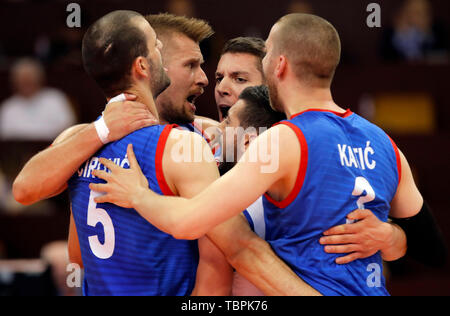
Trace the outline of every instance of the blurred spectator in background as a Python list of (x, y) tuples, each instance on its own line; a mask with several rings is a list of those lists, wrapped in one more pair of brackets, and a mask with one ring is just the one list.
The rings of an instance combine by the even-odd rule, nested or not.
[(286, 14), (296, 13), (313, 14), (314, 14), (314, 11), (312, 5), (309, 1), (301, 0), (292, 0), (288, 5), (287, 9)]
[(41, 259), (51, 267), (51, 273), (52, 279), (57, 290), (59, 296), (73, 296), (81, 294), (76, 288), (69, 288), (67, 285), (67, 278), (69, 274), (67, 271), (67, 268), (69, 264), (68, 246), (66, 241), (55, 241), (43, 247), (41, 253)]
[(44, 88), (45, 73), (41, 64), (34, 60), (30, 59), (21, 59), (12, 67), (11, 74), (11, 81), (15, 94), (0, 105), (0, 138), (4, 140), (53, 140), (62, 131), (75, 123), (75, 116), (70, 104), (65, 95), (56, 89)]
[(166, 7), (167, 11), (167, 12), (171, 13), (175, 15), (190, 17), (196, 17), (196, 11), (193, 3), (192, 0), (169, 0)]
[(449, 52), (449, 45), (446, 32), (444, 26), (434, 19), (432, 6), (428, 0), (405, 0), (397, 15), (395, 17), (393, 23), (393, 28), (389, 28), (384, 32), (381, 47), (381, 53), (384, 60), (389, 61), (417, 61), (440, 62), (448, 62)]

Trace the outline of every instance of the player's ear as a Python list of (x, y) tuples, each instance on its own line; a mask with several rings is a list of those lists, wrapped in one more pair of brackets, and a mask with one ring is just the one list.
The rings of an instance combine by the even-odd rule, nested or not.
[(149, 68), (150, 66), (147, 59), (141, 56), (136, 58), (133, 64), (133, 73), (134, 73), (139, 77), (148, 77), (149, 75)]
[(287, 66), (287, 59), (284, 55), (280, 55), (278, 58), (277, 65), (275, 69), (275, 74), (277, 78), (279, 78), (283, 77), (286, 72)]
[(246, 151), (250, 145), (258, 136), (256, 131), (252, 131), (250, 132), (245, 134), (244, 141), (244, 151)]

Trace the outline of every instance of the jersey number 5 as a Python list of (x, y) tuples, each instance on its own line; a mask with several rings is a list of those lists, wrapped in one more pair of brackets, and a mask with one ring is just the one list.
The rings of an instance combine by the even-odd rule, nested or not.
[(88, 238), (90, 247), (94, 255), (100, 259), (108, 259), (113, 256), (115, 245), (115, 232), (113, 224), (111, 219), (107, 212), (103, 209), (97, 208), (97, 205), (94, 200), (96, 198), (101, 195), (97, 192), (91, 192), (89, 200), (88, 212), (87, 217), (87, 224), (92, 227), (96, 227), (98, 223), (102, 224), (104, 231), (104, 244), (101, 244), (97, 236), (95, 235)]

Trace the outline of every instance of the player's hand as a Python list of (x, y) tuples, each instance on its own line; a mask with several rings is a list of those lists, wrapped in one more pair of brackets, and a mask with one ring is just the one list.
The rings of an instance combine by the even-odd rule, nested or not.
[(147, 106), (136, 101), (137, 97), (130, 94), (125, 94), (127, 101), (115, 102), (108, 104), (103, 114), (105, 122), (110, 132), (108, 138), (110, 142), (118, 140), (142, 128), (159, 124), (158, 120), (151, 114)]
[(394, 232), (392, 225), (381, 221), (369, 210), (357, 210), (348, 215), (348, 220), (359, 221), (353, 224), (348, 224), (335, 227), (325, 232), (325, 237), (320, 238), (320, 243), (325, 246), (325, 252), (332, 254), (348, 254), (335, 260), (337, 264), (346, 264), (359, 259), (367, 258), (391, 246)]
[(97, 170), (93, 171), (93, 175), (106, 181), (106, 184), (90, 184), (90, 189), (99, 192), (106, 194), (95, 199), (95, 203), (112, 203), (125, 208), (134, 208), (133, 206), (136, 199), (142, 194), (151, 194), (147, 178), (144, 175), (137, 161), (131, 144), (127, 148), (127, 153), (130, 166), (130, 169), (125, 169), (115, 164), (111, 161), (103, 158), (99, 161), (112, 172), (110, 173)]

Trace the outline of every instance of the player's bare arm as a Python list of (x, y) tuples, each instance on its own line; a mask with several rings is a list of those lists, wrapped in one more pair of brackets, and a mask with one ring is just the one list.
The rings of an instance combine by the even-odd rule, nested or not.
[(207, 134), (210, 139), (210, 146), (213, 147), (218, 143), (220, 139), (220, 135), (219, 122), (209, 118), (195, 115), (195, 124), (201, 127), (202, 130)]
[(233, 279), (233, 269), (226, 259), (224, 255), (215, 244), (210, 241), (208, 237), (205, 236), (198, 240), (199, 252), (200, 256), (197, 271), (195, 286), (192, 296), (230, 296)]
[(352, 221), (357, 221), (357, 223), (337, 226), (332, 228), (324, 233), (325, 237), (321, 238), (320, 243), (325, 246), (325, 252), (332, 254), (343, 254), (343, 256), (336, 259), (336, 264), (346, 264), (358, 259), (367, 258), (380, 251), (384, 261), (391, 261), (397, 260), (404, 256), (406, 251), (406, 238), (405, 234), (401, 228), (394, 224), (380, 221), (370, 210), (356, 210), (348, 215), (348, 219)]
[(296, 275), (274, 252), (268, 243), (257, 236), (250, 228), (247, 221), (244, 216), (241, 214), (219, 225), (206, 234), (222, 251), (226, 256), (229, 263), (243, 276), (252, 283), (266, 295), (271, 296), (316, 296), (320, 294)]
[[(267, 295), (321, 295), (300, 279), (283, 261), (279, 259), (267, 243), (252, 232), (244, 219), (239, 215), (208, 232), (208, 236), (224, 253), (229, 261), (239, 272)], [(121, 206), (129, 208), (133, 205), (132, 199), (139, 187), (148, 188), (146, 180), (134, 159), (131, 145), (128, 152), (131, 168), (127, 170), (119, 168), (107, 161), (101, 161), (114, 173), (110, 174), (95, 170), (95, 175), (105, 179), (110, 183), (106, 185), (91, 185), (91, 189), (107, 192), (105, 198)], [(175, 165), (173, 169), (175, 173), (181, 174), (180, 170)], [(166, 232), (171, 232), (169, 227)]]
[[(170, 133), (165, 149), (163, 159), (163, 170), (165, 178), (172, 192), (179, 196), (187, 198), (192, 198), (220, 177), (216, 164), (213, 160), (207, 160), (201, 159), (193, 161), (177, 161), (182, 156), (177, 156), (174, 152), (178, 150), (177, 145), (181, 142), (190, 144), (185, 150), (190, 150), (189, 156), (194, 155), (195, 150), (210, 152), (209, 146), (204, 142), (203, 138), (196, 134), (184, 131), (174, 130)], [(233, 277), (233, 272), (232, 268), (221, 251), (205, 236), (198, 240), (199, 250), (199, 264), (197, 269), (196, 282), (192, 295), (199, 296), (230, 296)], [(138, 165), (133, 152), (129, 152), (133, 160), (133, 164)]]
[[(96, 131), (94, 124), (73, 126), (63, 132), (54, 142), (52, 146), (34, 156), (27, 163), (17, 177), (13, 186), (13, 193), (16, 200), (24, 205), (30, 205), (47, 198), (57, 195), (66, 189), (66, 183), (84, 161), (85, 161), (103, 146)], [(129, 101), (112, 103), (108, 105), (104, 113), (104, 119), (110, 131), (108, 138), (112, 141), (119, 139), (141, 128), (152, 125), (157, 123), (151, 115), (145, 105), (130, 101), (135, 100), (135, 96), (127, 95)]]
[(411, 169), (407, 160), (400, 150), (401, 170), (401, 180), (396, 194), (391, 204), (391, 208), (390, 217), (393, 222), (401, 227), (405, 233), (408, 240), (407, 251), (408, 256), (413, 258), (427, 265), (434, 267), (440, 267), (446, 264), (448, 253), (442, 233), (439, 228), (431, 210), (419, 191), (414, 180)]
[[(251, 145), (240, 161), (229, 173), (217, 180), (198, 195), (191, 199), (176, 197), (159, 196), (148, 188), (143, 182), (129, 178), (125, 185), (123, 179), (119, 180), (120, 176), (132, 171), (125, 170), (104, 159), (99, 160), (113, 173), (96, 172), (95, 175), (105, 180), (108, 184), (91, 184), (91, 190), (107, 193), (105, 195), (97, 198), (95, 203), (112, 203), (126, 208), (133, 207), (146, 219), (161, 230), (179, 239), (187, 239), (194, 240), (203, 236), (214, 227), (239, 214), (266, 192), (269, 191), (274, 199), (282, 200), (288, 195), (294, 186), (300, 158), (300, 145), (294, 132), (287, 126), (281, 125), (275, 127), (260, 135)], [(258, 152), (260, 148), (267, 148), (269, 164), (274, 164), (275, 159), (278, 166), (273, 172), (261, 172), (267, 168), (268, 163), (250, 156)], [(271, 143), (271, 139), (278, 139), (278, 142)], [(222, 205), (218, 210), (217, 205)]]
[(69, 261), (72, 263), (78, 264), (81, 268), (83, 268), (83, 264), (79, 242), (77, 231), (74, 219), (71, 210), (70, 223), (69, 230), (68, 243), (68, 247)]
[(220, 124), (219, 122), (210, 118), (196, 115), (195, 118), (195, 123), (200, 124), (201, 124), (204, 130), (205, 130), (212, 127), (215, 128)]

